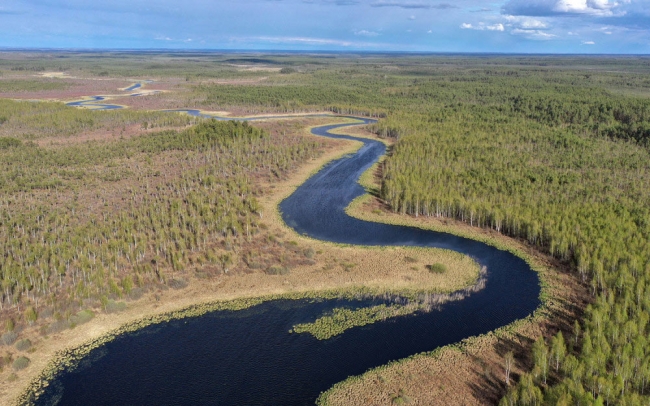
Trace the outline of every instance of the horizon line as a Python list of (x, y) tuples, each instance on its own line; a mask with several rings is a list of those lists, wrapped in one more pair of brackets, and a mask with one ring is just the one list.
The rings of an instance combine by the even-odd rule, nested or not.
[(514, 56), (520, 55), (529, 56), (591, 56), (650, 57), (650, 53), (586, 53), (564, 52), (512, 52), (484, 51), (405, 51), (385, 50), (387, 51), (354, 49), (342, 50), (315, 50), (305, 49), (301, 50), (287, 49), (230, 49), (208, 48), (117, 48), (60, 47), (12, 47), (0, 46), (0, 52), (85, 52), (89, 53), (96, 52), (156, 52), (179, 53), (197, 53), (201, 52), (218, 53), (279, 53), (302, 54), (345, 54), (392, 55), (491, 55)]

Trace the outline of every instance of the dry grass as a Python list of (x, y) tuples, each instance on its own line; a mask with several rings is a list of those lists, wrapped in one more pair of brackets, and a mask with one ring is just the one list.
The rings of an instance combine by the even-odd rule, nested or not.
[[(165, 313), (199, 303), (278, 294), (348, 289), (363, 286), (377, 291), (418, 290), (425, 288), (442, 291), (455, 290), (475, 281), (478, 270), (476, 264), (471, 260), (453, 252), (412, 248), (367, 248), (326, 244), (300, 236), (285, 227), (277, 212), (277, 204), (315, 171), (328, 161), (358, 148), (358, 143), (336, 140), (324, 140), (328, 152), (291, 173), (286, 180), (272, 182), (262, 176), (254, 182), (265, 191), (261, 199), (266, 230), (243, 249), (269, 250), (277, 255), (285, 255), (288, 262), (296, 263), (287, 275), (268, 275), (261, 271), (249, 272), (240, 255), (236, 255), (236, 262), (230, 274), (204, 272), (207, 277), (195, 277), (196, 269), (188, 269), (179, 276), (189, 281), (188, 287), (179, 290), (157, 287), (138, 300), (128, 302), (126, 310), (112, 314), (101, 313), (85, 324), (47, 336), (40, 335), (36, 326), (26, 327), (20, 334), (21, 338), (29, 338), (34, 345), (29, 350), (30, 365), (9, 379), (11, 372), (7, 367), (0, 375), (0, 404), (10, 404), (59, 350), (75, 347), (128, 323), (132, 323), (146, 316)], [(303, 125), (321, 125), (329, 119), (299, 119), (300, 125), (289, 121), (271, 121), (257, 124), (270, 130), (274, 137), (281, 137), (282, 132), (298, 132), (308, 137)], [(96, 191), (81, 194), (89, 201), (88, 210), (94, 211), (92, 201), (102, 202), (100, 197), (110, 194), (110, 190)], [(423, 266), (436, 262), (445, 262), (449, 269), (445, 275), (431, 274)], [(169, 177), (175, 175), (173, 161), (168, 156), (163, 164)], [(308, 261), (303, 253), (313, 248), (313, 258)], [(13, 357), (24, 354), (10, 348)], [(276, 242), (269, 244), (267, 237), (272, 235)], [(119, 193), (115, 193), (116, 202), (119, 206)]]
[(504, 376), (504, 355), (511, 350), (515, 355), (515, 365), (511, 376), (516, 379), (520, 374), (533, 368), (529, 356), (532, 343), (541, 335), (548, 336), (560, 329), (567, 330), (570, 322), (585, 304), (586, 292), (571, 276), (563, 273), (556, 273), (544, 277), (550, 284), (551, 300), (548, 308), (534, 320), (525, 320), (485, 335), (468, 339), (457, 345), (448, 346), (428, 354), (422, 354), (372, 370), (358, 377), (343, 382), (329, 391), (321, 403), (328, 405), (391, 405), (396, 394), (403, 393), (413, 405), (474, 405), (495, 404), (506, 391)]
[(8, 80), (17, 79), (28, 80), (36, 85), (40, 82), (46, 83), (55, 80), (68, 85), (67, 89), (53, 90), (17, 91), (7, 92), (0, 92), (0, 98), (29, 99), (50, 100), (54, 101), (78, 99), (89, 95), (112, 94), (119, 92), (119, 89), (129, 86), (135, 82), (131, 81), (116, 79), (106, 79), (102, 80), (92, 79), (77, 78), (65, 76), (57, 78), (37, 76), (29, 76), (21, 77), (15, 76), (3, 78), (2, 80)]
[[(515, 379), (523, 372), (532, 369), (532, 363), (529, 356), (532, 344), (540, 335), (549, 336), (560, 330), (570, 331), (572, 321), (579, 316), (589, 300), (588, 293), (566, 267), (551, 257), (542, 254), (521, 241), (517, 241), (494, 231), (479, 229), (457, 221), (441, 218), (404, 216), (393, 213), (377, 198), (366, 196), (355, 201), (348, 210), (349, 215), (371, 221), (413, 226), (458, 234), (516, 251), (526, 256), (540, 273), (547, 303), (531, 319), (521, 320), (498, 330), (479, 337), (470, 338), (457, 345), (447, 346), (428, 354), (422, 354), (381, 367), (338, 384), (320, 400), (323, 405), (393, 405), (399, 397), (414, 405), (480, 405), (497, 403), (506, 390), (504, 375), (504, 355), (511, 350), (515, 355), (515, 366), (512, 375)], [(368, 188), (377, 188), (377, 166), (362, 175), (361, 183)]]

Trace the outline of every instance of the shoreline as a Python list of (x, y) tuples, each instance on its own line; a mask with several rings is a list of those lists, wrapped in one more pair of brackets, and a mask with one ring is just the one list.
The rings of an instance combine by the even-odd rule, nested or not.
[[(186, 295), (186, 290), (165, 292), (166, 297), (155, 303), (151, 293), (129, 306), (125, 312), (114, 314), (100, 313), (89, 322), (46, 338), (38, 337), (34, 352), (30, 354), (32, 361), (29, 367), (21, 372), (18, 381), (9, 387), (5, 382), (0, 387), (0, 401), (12, 404), (24, 404), (30, 391), (39, 392), (47, 382), (47, 378), (61, 369), (72, 364), (73, 360), (121, 334), (128, 333), (154, 323), (163, 322), (172, 318), (189, 317), (216, 310), (239, 308), (245, 304), (249, 306), (276, 299), (327, 298), (386, 293), (388, 289), (382, 288), (382, 279), (365, 281), (368, 276), (361, 274), (362, 283), (352, 281), (314, 284), (308, 288), (292, 286), (291, 277), (283, 281), (281, 287), (273, 286), (260, 293), (253, 290), (241, 289), (227, 294), (216, 290), (224, 284), (223, 278), (209, 281), (210, 288), (203, 286), (198, 294)], [(274, 209), (262, 220), (283, 232), (291, 232), (293, 238), (324, 246), (326, 250), (366, 251), (371, 248), (377, 254), (372, 257), (396, 253), (422, 252), (422, 248), (397, 248), (346, 246), (314, 240), (299, 235), (285, 225), (280, 216), (278, 204), (314, 173), (331, 161), (356, 151), (362, 145), (353, 141), (333, 143), (344, 147), (331, 146), (320, 157), (305, 164), (261, 199), (262, 207)], [(407, 295), (419, 290), (397, 286), (392, 292)], [(460, 287), (473, 283), (478, 277), (478, 269), (462, 282)], [(455, 290), (458, 286), (451, 289), (438, 289), (439, 292)], [(390, 280), (389, 285), (395, 285), (396, 280)], [(444, 250), (428, 250), (440, 253)]]
[[(484, 404), (488, 395), (475, 393), (470, 387), (482, 385), (487, 380), (493, 383), (500, 365), (502, 355), (494, 349), (500, 346), (519, 346), (532, 345), (531, 337), (537, 337), (557, 328), (554, 316), (568, 310), (562, 303), (570, 296), (586, 297), (584, 288), (568, 270), (551, 257), (523, 242), (492, 230), (474, 227), (457, 220), (444, 218), (407, 216), (388, 211), (379, 198), (369, 193), (379, 187), (376, 176), (381, 159), (361, 175), (359, 182), (368, 192), (353, 201), (345, 210), (348, 215), (365, 221), (406, 226), (447, 233), (483, 242), (499, 249), (508, 251), (526, 261), (539, 277), (541, 289), (540, 296), (541, 305), (529, 316), (482, 335), (470, 337), (453, 344), (393, 361), (337, 383), (318, 397), (317, 406), (338, 406), (372, 399), (373, 404), (392, 404), (396, 398), (408, 399), (417, 404), (447, 405), (452, 404)], [(435, 376), (438, 387), (431, 389), (422, 384), (431, 376)], [(513, 374), (524, 372), (528, 367), (521, 363), (513, 368)], [(410, 392), (404, 388), (417, 388)]]

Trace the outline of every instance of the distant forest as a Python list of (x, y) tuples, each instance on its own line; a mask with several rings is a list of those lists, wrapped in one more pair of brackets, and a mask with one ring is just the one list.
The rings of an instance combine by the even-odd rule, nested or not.
[[(567, 263), (590, 290), (594, 298), (572, 329), (538, 340), (530, 350), (535, 368), (522, 376), (501, 401), (502, 405), (575, 404), (647, 404), (650, 400), (650, 91), (650, 60), (643, 58), (401, 56), (311, 58), (307, 56), (266, 56), (261, 60), (229, 55), (208, 57), (195, 64), (188, 58), (147, 66), (129, 60), (118, 64), (117, 54), (100, 63), (84, 57), (56, 61), (65, 71), (106, 76), (179, 76), (187, 79), (186, 91), (178, 95), (189, 106), (254, 113), (328, 111), (382, 118), (369, 129), (379, 136), (397, 140), (382, 166), (381, 198), (396, 212), (417, 216), (444, 216), (519, 238)], [(186, 253), (203, 248), (214, 232), (233, 240), (255, 228), (255, 191), (249, 189), (247, 175), (259, 170), (285, 171), (309, 157), (314, 146), (305, 140), (284, 146), (271, 146), (264, 132), (244, 124), (207, 122), (187, 130), (150, 134), (107, 146), (49, 151), (32, 143), (51, 127), (60, 132), (76, 132), (79, 126), (93, 128), (111, 116), (96, 112), (74, 112), (64, 107), (35, 107), (27, 103), (1, 101), (0, 127), (15, 129), (11, 138), (0, 138), (0, 155), (4, 168), (0, 177), (0, 234), (3, 306), (22, 306), (26, 318), (35, 317), (34, 302), (50, 300), (67, 277), (75, 281), (64, 292), (79, 303), (91, 297), (105, 304), (151, 279), (173, 279), (173, 271), (194, 259)], [(114, 157), (124, 154), (144, 160), (171, 152), (188, 154), (182, 178), (145, 186), (145, 195), (125, 204), (117, 217), (70, 221), (82, 201), (68, 200), (47, 215), (28, 195), (37, 189), (53, 195), (60, 190), (75, 190), (86, 176), (127, 177), (116, 168), (94, 175), (88, 164), (101, 162), (109, 168)], [(286, 69), (264, 72), (265, 81), (244, 85), (211, 83), (212, 78), (251, 78), (261, 74), (231, 66), (258, 63)], [(115, 113), (115, 120), (133, 120), (158, 126), (179, 125), (180, 116), (168, 120), (157, 113)], [(5, 72), (36, 71), (48, 63), (36, 60), (0, 61)], [(222, 252), (201, 258), (227, 268), (229, 257)], [(29, 114), (39, 118), (39, 124), (25, 123)], [(218, 165), (197, 165), (197, 158)], [(161, 263), (171, 270), (160, 274)]]

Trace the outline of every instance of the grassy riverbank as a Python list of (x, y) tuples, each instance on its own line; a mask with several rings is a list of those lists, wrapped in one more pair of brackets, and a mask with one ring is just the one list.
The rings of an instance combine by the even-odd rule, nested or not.
[[(356, 150), (358, 143), (344, 141), (326, 140), (327, 152), (291, 171), (284, 181), (269, 181), (262, 177), (255, 180), (260, 191), (259, 198), (260, 228), (264, 230), (264, 244), (301, 254), (307, 260), (297, 265), (279, 264), (289, 272), (275, 275), (262, 272), (236, 271), (248, 263), (247, 252), (261, 242), (257, 238), (236, 251), (228, 274), (221, 273), (206, 279), (187, 270), (178, 272), (174, 278), (187, 281), (187, 287), (155, 290), (144, 294), (140, 300), (126, 300), (124, 309), (117, 313), (98, 312), (94, 318), (71, 329), (43, 336), (34, 329), (22, 329), (21, 336), (30, 338), (33, 343), (29, 356), (31, 363), (24, 369), (14, 374), (13, 382), (0, 384), (0, 399), (5, 403), (17, 398), (20, 389), (32, 382), (31, 393), (37, 393), (48, 378), (62, 367), (73, 365), (79, 357), (116, 336), (151, 324), (178, 317), (189, 317), (220, 309), (236, 309), (279, 298), (332, 297), (366, 297), (390, 295), (400, 295), (414, 297), (423, 292), (447, 292), (460, 289), (475, 282), (479, 270), (472, 260), (450, 251), (415, 248), (369, 248), (323, 243), (298, 235), (284, 226), (277, 211), (278, 203), (315, 171), (331, 160)], [(282, 133), (309, 137), (303, 125), (288, 121), (259, 123), (277, 136)], [(430, 273), (425, 266), (444, 262), (448, 268), (445, 274)], [(5, 370), (5, 377), (13, 372)]]
[[(588, 299), (585, 289), (568, 273), (568, 269), (550, 256), (544, 255), (526, 244), (493, 231), (472, 227), (465, 223), (448, 219), (423, 216), (406, 216), (395, 213), (375, 196), (369, 194), (357, 198), (346, 210), (349, 215), (367, 221), (410, 226), (448, 233), (484, 242), (522, 257), (539, 274), (542, 285), (541, 297), (544, 303), (531, 317), (516, 322), (484, 335), (467, 339), (459, 343), (437, 349), (429, 353), (418, 354), (371, 370), (359, 376), (355, 376), (337, 384), (321, 395), (317, 403), (322, 406), (333, 406), (355, 404), (402, 404), (406, 403), (436, 405), (460, 404), (479, 405), (498, 402), (506, 388), (504, 377), (504, 359), (507, 353), (513, 352), (516, 358), (511, 376), (515, 377), (530, 369), (531, 361), (528, 355), (533, 342), (540, 336), (552, 334), (559, 329), (569, 328), (572, 319), (580, 315), (580, 309)], [(379, 190), (380, 165), (374, 165), (360, 177), (360, 182), (371, 194)], [(357, 128), (355, 136), (363, 135), (363, 131)]]
[[(93, 302), (89, 292), (68, 290), (61, 298), (43, 295), (43, 289), (67, 288), (80, 280), (94, 286), (93, 250), (69, 250), (50, 268), (19, 252), (15, 260), (28, 262), (7, 278), (15, 287), (3, 295), (2, 321), (17, 322), (8, 333), (22, 343), (5, 345), (0, 378), (0, 403), (8, 403), (18, 389), (41, 371), (56, 351), (83, 345), (126, 324), (204, 302), (342, 289), (407, 292), (421, 286), (446, 292), (466, 285), (475, 273), (449, 268), (445, 275), (431, 274), (424, 266), (450, 261), (444, 254), (421, 253), (413, 266), (406, 251), (330, 245), (302, 237), (281, 225), (276, 204), (326, 160), (355, 149), (354, 142), (299, 140), (307, 134), (297, 127), (324, 124), (328, 119), (298, 119), (254, 124), (271, 132), (271, 139), (211, 156), (208, 172), (224, 157), (231, 161), (208, 174), (194, 171), (206, 163), (206, 155), (188, 150), (133, 156), (129, 139), (167, 129), (181, 130), (198, 121), (188, 116), (133, 111), (185, 107), (230, 112), (234, 115), (328, 111), (386, 117), (370, 130), (395, 141), (402, 148), (392, 172), (394, 182), (370, 185), (372, 193), (392, 192), (394, 208), (372, 198), (358, 199), (349, 210), (371, 221), (413, 225), (479, 239), (524, 256), (543, 272), (545, 306), (533, 319), (428, 355), (418, 356), (360, 377), (357, 384), (341, 384), (327, 396), (328, 402), (351, 403), (496, 403), (506, 390), (501, 378), (504, 354), (515, 352), (514, 377), (533, 369), (532, 342), (540, 336), (550, 337), (559, 329), (569, 333), (585, 305), (584, 289), (563, 271), (567, 265), (535, 252), (538, 247), (566, 254), (573, 250), (569, 222), (589, 212), (561, 210), (543, 218), (568, 231), (548, 247), (537, 237), (544, 227), (530, 228), (536, 247), (452, 219), (429, 217), (436, 205), (421, 203), (438, 193), (460, 194), (460, 183), (470, 192), (459, 197), (460, 206), (441, 208), (449, 213), (455, 209), (473, 225), (491, 220), (501, 229), (502, 214), (515, 215), (526, 224), (539, 211), (521, 212), (521, 207), (546, 205), (543, 197), (561, 197), (573, 185), (592, 185), (594, 180), (577, 181), (576, 168), (602, 178), (602, 192), (589, 195), (627, 204), (624, 214), (610, 209), (599, 231), (636, 217), (644, 228), (646, 157), (633, 142), (614, 142), (606, 137), (643, 136), (645, 127), (632, 125), (645, 100), (624, 101), (622, 94), (647, 90), (647, 63), (642, 59), (514, 57), (510, 58), (339, 56), (329, 59), (299, 55), (284, 57), (242, 55), (234, 66), (228, 55), (197, 55), (189, 60), (165, 56), (111, 55), (99, 66), (87, 55), (64, 58), (6, 54), (0, 57), (0, 75), (11, 83), (1, 95), (7, 98), (72, 100), (84, 95), (111, 93), (132, 83), (132, 77), (156, 76), (147, 89), (169, 90), (161, 94), (120, 99), (132, 109), (120, 112), (92, 112), (65, 108), (61, 105), (2, 101), (5, 113), (0, 114), (0, 135), (12, 137), (0, 149), (7, 162), (21, 164), (22, 172), (5, 176), (14, 191), (2, 194), (14, 228), (7, 230), (22, 239), (22, 247), (42, 245), (40, 211), (50, 213), (55, 205), (71, 225), (124, 213), (123, 225), (129, 223), (130, 208), (155, 193), (188, 201), (187, 180), (199, 190), (218, 188), (210, 199), (236, 202), (253, 196), (257, 202), (225, 219), (234, 227), (208, 227), (216, 237), (192, 239), (200, 211), (192, 211), (167, 234), (183, 236), (184, 248), (167, 241), (147, 247), (144, 258), (136, 259), (144, 243), (161, 237), (156, 231), (132, 241), (126, 232), (121, 245), (105, 253), (108, 267), (120, 267)], [(576, 256), (583, 278), (599, 270), (592, 291), (628, 291), (630, 275), (642, 275), (643, 253), (638, 250), (639, 262), (626, 264), (618, 278), (615, 243), (626, 239), (617, 237), (592, 250)], [(591, 117), (593, 97), (598, 104), (618, 106), (613, 118), (605, 115), (581, 124), (581, 117)], [(596, 145), (589, 161), (611, 164), (588, 171), (583, 152)], [(50, 282), (33, 284), (41, 270), (54, 272)], [(159, 253), (171, 247), (175, 253), (163, 267)], [(617, 320), (604, 304), (598, 320)], [(582, 336), (567, 350), (579, 358)], [(598, 373), (613, 380), (609, 361)], [(273, 69), (285, 64), (295, 70), (287, 75)], [(64, 228), (56, 221), (50, 235), (57, 236)], [(99, 163), (93, 152), (113, 154)], [(504, 212), (490, 210), (514, 199)], [(625, 246), (636, 247), (643, 239), (633, 238)], [(87, 310), (96, 316), (81, 325)], [(401, 208), (420, 217), (395, 214)], [(491, 185), (506, 185), (508, 190), (490, 190)], [(442, 162), (449, 162), (448, 172), (440, 173)], [(615, 314), (637, 314), (620, 307)], [(607, 89), (615, 89), (622, 96), (613, 98)], [(519, 194), (522, 184), (534, 193)], [(592, 228), (580, 225), (583, 237)], [(492, 174), (505, 174), (504, 179), (491, 179)], [(488, 205), (485, 197), (502, 199)], [(45, 161), (47, 176), (39, 177)], [(494, 167), (488, 158), (499, 156)], [(485, 204), (472, 208), (477, 198)], [(231, 167), (246, 166), (233, 174)]]

